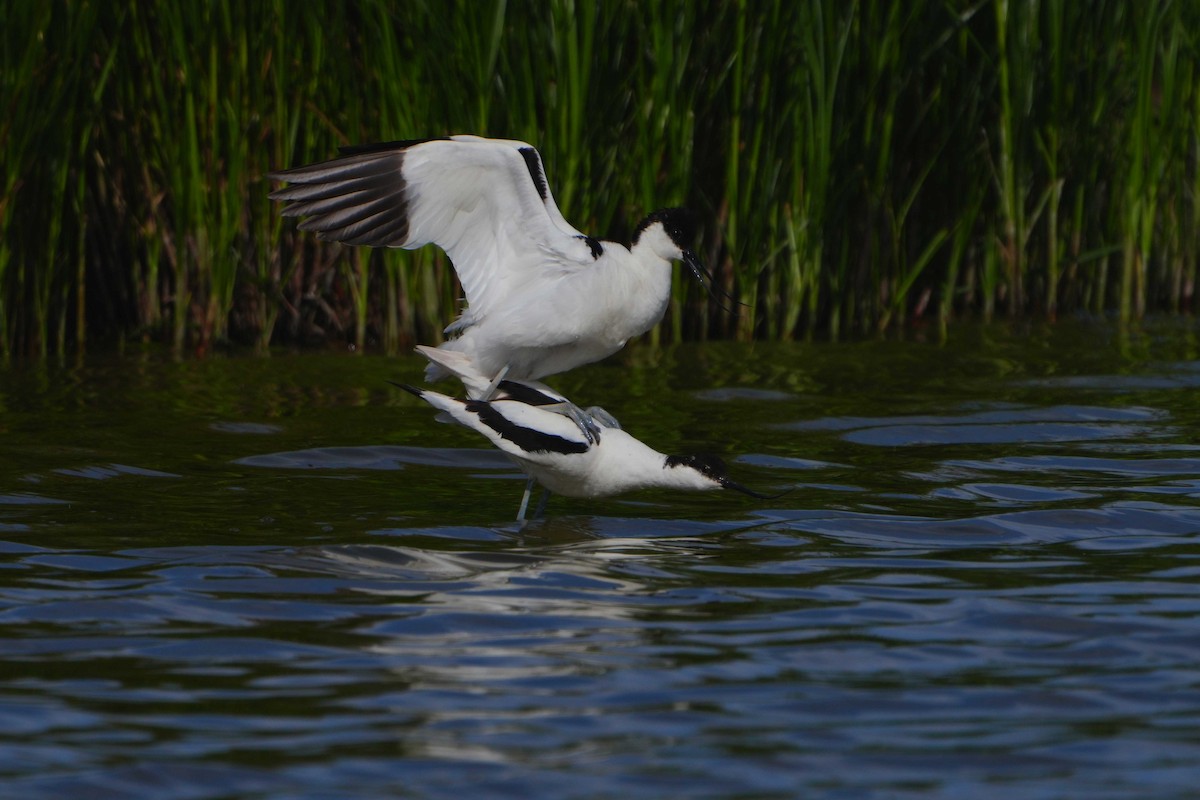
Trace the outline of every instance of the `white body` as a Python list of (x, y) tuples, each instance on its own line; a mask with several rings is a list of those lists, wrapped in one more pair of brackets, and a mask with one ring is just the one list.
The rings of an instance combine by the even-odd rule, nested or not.
[[(686, 466), (668, 466), (668, 457), (646, 445), (621, 429), (602, 426), (599, 441), (591, 445), (573, 421), (561, 414), (513, 400), (499, 400), (488, 403), (458, 400), (435, 392), (417, 390), (418, 396), (449, 415), (457, 422), (481, 433), (507, 454), (529, 475), (551, 492), (570, 497), (588, 498), (603, 497), (637, 489), (655, 487), (694, 490), (722, 489), (722, 483)], [(535, 440), (521, 438), (529, 433), (554, 438), (545, 442), (561, 449), (573, 446), (576, 452), (534, 449)], [(504, 425), (490, 425), (480, 413), (470, 410), (473, 405), (490, 407), (502, 417)]]
[[(524, 142), (457, 135), (447, 139), (399, 143), (352, 150), (344, 158), (270, 175), (290, 183), (270, 196), (291, 202), (282, 213), (305, 218), (300, 229), (317, 231), (321, 238), (349, 243), (412, 249), (435, 243), (449, 255), (466, 296), (467, 308), (445, 331), (456, 336), (439, 347), (467, 355), (480, 372), (492, 378), (507, 366), (509, 379), (533, 380), (607, 357), (660, 322), (668, 303), (672, 260), (684, 259), (699, 276), (702, 271), (694, 255), (676, 240), (687, 236), (652, 215), (641, 225), (632, 247), (587, 237), (566, 222), (550, 194), (537, 150)], [(432, 381), (451, 374), (431, 362), (425, 376)]]
[[(619, 244), (603, 242), (604, 255), (593, 264), (547, 279), (531, 281), (521, 290), (519, 302), (501, 303), (487, 313), (474, 313), (474, 302), (469, 306), (466, 317), (470, 322), (457, 338), (442, 343), (441, 348), (465, 353), (485, 374), (494, 375), (507, 365), (509, 378), (535, 380), (602, 359), (620, 350), (628, 340), (649, 331), (663, 317), (668, 301), (671, 274), (669, 261), (639, 247), (636, 254)], [(431, 380), (448, 376), (431, 364), (425, 376)]]

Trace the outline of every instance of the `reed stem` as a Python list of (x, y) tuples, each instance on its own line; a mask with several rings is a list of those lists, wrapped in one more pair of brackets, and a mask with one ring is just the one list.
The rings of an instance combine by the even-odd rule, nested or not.
[(445, 258), (431, 250), (378, 257), (315, 240), (280, 220), (262, 177), (269, 170), (330, 158), (342, 144), (470, 132), (529, 140), (540, 148), (559, 205), (577, 228), (621, 240), (653, 208), (686, 204), (703, 215), (701, 251), (721, 284), (743, 304), (727, 315), (678, 276), (656, 341), (711, 337), (766, 338), (867, 333), (935, 315), (941, 326), (956, 317), (1114, 312), (1129, 322), (1154, 310), (1193, 310), (1200, 252), (1200, 47), (1200, 6), (1194, 3), (1040, 0), (902, 4), (873, 0), (728, 0), (703, 9), (687, 3), (638, 6), (563, 0), (490, 0), (483, 4), (316, 3), (300, 12), (287, 2), (137, 3), (110, 14), (96, 3), (0, 3), (0, 357), (42, 356), (126, 335), (163, 339), (182, 351), (229, 342), (257, 346), (323, 338), (398, 351), (418, 341), (436, 341), (458, 310), (461, 291)]

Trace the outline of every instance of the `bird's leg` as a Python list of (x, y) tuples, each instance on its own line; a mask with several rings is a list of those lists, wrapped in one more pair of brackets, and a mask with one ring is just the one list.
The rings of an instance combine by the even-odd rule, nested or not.
[(490, 401), (494, 396), (499, 386), (509, 371), (510, 365), (505, 365), (496, 375), (489, 384), (483, 395), (480, 399), (484, 401)]
[(595, 423), (611, 429), (620, 429), (621, 425), (611, 414), (601, 407), (597, 406), (592, 406), (585, 409), (583, 413)]
[(538, 518), (543, 516), (549, 498), (551, 493), (548, 489), (544, 489), (533, 515), (533, 518)]
[(584, 434), (590, 444), (594, 445), (598, 443), (600, 439), (600, 431), (599, 427), (590, 415), (572, 403), (568, 403), (565, 412), (576, 424)]
[(529, 477), (526, 484), (518, 512), (516, 521), (521, 522), (525, 521), (525, 515), (531, 495), (532, 489), (534, 485), (534, 479)]
[(541, 409), (560, 414), (569, 418), (576, 424), (585, 437), (590, 446), (598, 443), (600, 439), (600, 428), (588, 413), (571, 402), (563, 400), (564, 402), (540, 406)]

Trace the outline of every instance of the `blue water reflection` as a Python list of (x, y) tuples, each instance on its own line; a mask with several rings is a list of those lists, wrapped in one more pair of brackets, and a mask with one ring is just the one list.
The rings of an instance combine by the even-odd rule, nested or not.
[[(36, 404), (37, 375), (5, 375), (0, 462), (0, 792), (10, 797), (313, 798), (348, 797), (1191, 797), (1200, 761), (1200, 430), (1188, 365), (1175, 353), (1108, 351), (1106, 362), (1090, 346), (1044, 365), (1044, 346), (1023, 359), (1020, 339), (955, 350), (913, 345), (897, 366), (895, 344), (806, 346), (754, 354), (719, 346), (665, 355), (657, 368), (597, 367), (592, 386), (624, 386), (624, 396), (596, 398), (662, 449), (698, 449), (715, 441), (747, 483), (799, 487), (778, 501), (655, 492), (602, 502), (552, 501), (548, 518), (521, 525), (511, 521), (522, 482), (506, 459), (385, 390), (354, 391), (421, 366), (414, 361), (314, 358), (193, 365), (106, 363), (76, 378), (77, 385), (110, 384), (84, 405), (47, 387)], [(819, 396), (797, 391), (783, 364), (804, 374)], [(193, 377), (199, 369), (232, 388), (225, 395)], [(330, 384), (327, 395), (280, 388), (317, 385), (314, 373)], [(912, 374), (938, 374), (935, 387), (913, 386)], [(692, 385), (701, 360), (709, 386)]]

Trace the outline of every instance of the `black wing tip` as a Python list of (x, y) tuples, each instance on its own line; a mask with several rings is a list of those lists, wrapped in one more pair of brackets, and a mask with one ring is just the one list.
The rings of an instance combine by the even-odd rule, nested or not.
[(319, 240), (371, 247), (404, 247), (409, 237), (408, 200), (403, 172), (404, 150), (375, 146), (379, 157), (344, 156), (324, 162), (268, 173), (269, 178), (289, 184), (269, 191), (270, 200), (286, 203), (279, 213), (283, 216), (304, 218), (297, 226), (298, 230), (316, 233)]
[[(422, 139), (397, 140), (385, 142), (338, 146), (338, 157), (317, 162), (304, 163), (290, 168), (271, 170), (264, 175), (266, 179), (276, 182), (302, 183), (307, 173), (328, 167), (336, 162), (356, 156), (379, 154), (393, 154), (400, 153), (409, 148), (432, 141), (447, 140), (449, 137), (431, 137)], [(287, 191), (286, 187), (274, 191)]]

